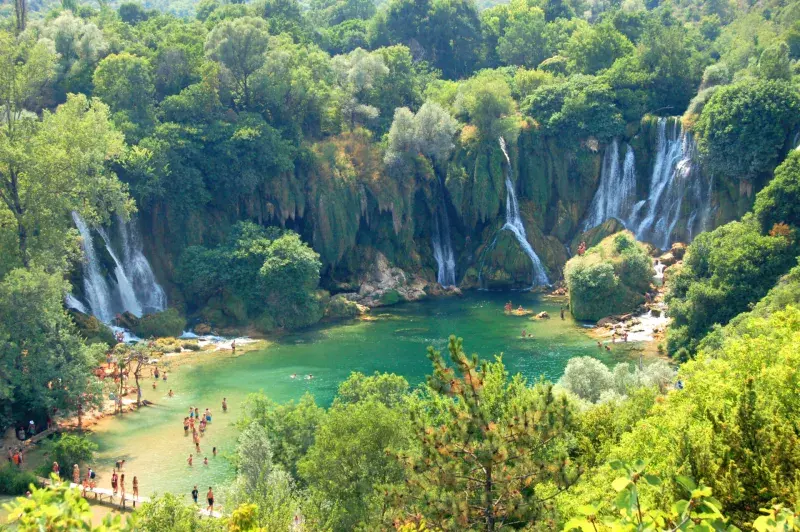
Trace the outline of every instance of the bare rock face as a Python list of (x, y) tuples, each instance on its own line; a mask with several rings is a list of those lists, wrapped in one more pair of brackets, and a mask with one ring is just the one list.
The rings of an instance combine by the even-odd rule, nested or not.
[(416, 301), (427, 297), (425, 289), (428, 284), (426, 280), (408, 273), (401, 269), (390, 265), (385, 256), (381, 252), (376, 252), (373, 264), (359, 279), (360, 288), (357, 293), (344, 294), (347, 299), (371, 308), (389, 305), (404, 301)]

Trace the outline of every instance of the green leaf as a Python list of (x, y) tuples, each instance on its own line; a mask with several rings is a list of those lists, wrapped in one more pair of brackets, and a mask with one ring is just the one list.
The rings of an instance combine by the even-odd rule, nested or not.
[(689, 477), (679, 475), (674, 479), (690, 493), (697, 488), (697, 487), (693, 479)]
[(619, 477), (613, 481), (612, 486), (615, 491), (619, 492), (623, 490), (629, 486), (631, 482), (627, 477)]
[(645, 473), (644, 478), (647, 483), (652, 486), (660, 486), (662, 483), (661, 479), (658, 476), (650, 474), (646, 474)]

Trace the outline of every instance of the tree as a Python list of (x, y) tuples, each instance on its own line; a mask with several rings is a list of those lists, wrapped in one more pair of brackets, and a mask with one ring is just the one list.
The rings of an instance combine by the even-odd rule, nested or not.
[(148, 127), (154, 121), (154, 95), (155, 89), (151, 73), (151, 66), (147, 59), (124, 52), (110, 55), (101, 61), (98, 65), (93, 78), (95, 89), (95, 94), (108, 105), (115, 114), (115, 119), (123, 128), (128, 129), (135, 133), (137, 139), (141, 137), (142, 133), (139, 129)]
[(348, 378), (339, 385), (335, 399), (335, 403), (352, 404), (369, 401), (378, 402), (390, 408), (394, 408), (401, 404), (405, 395), (408, 391), (409, 385), (406, 379), (400, 375), (376, 372), (373, 376), (367, 376), (359, 372), (353, 372)]
[(16, 100), (16, 95), (23, 91), (22, 79), (0, 86), (0, 95), (5, 103), (5, 119), (0, 130), (0, 199), (13, 216), (17, 231), (17, 258), (24, 267), (30, 265), (33, 257), (43, 267), (63, 267), (71, 239), (65, 239), (70, 211), (76, 211), (91, 223), (101, 223), (109, 220), (112, 212), (126, 217), (133, 207), (124, 186), (110, 169), (110, 163), (121, 155), (124, 147), (122, 136), (110, 124), (107, 107), (99, 101), (89, 100), (84, 95), (73, 95), (54, 112), (44, 111), (40, 121), (23, 110), (24, 101)]
[(740, 179), (752, 180), (768, 176), (777, 165), (789, 136), (795, 132), (800, 122), (800, 99), (796, 90), (786, 82), (777, 80), (746, 80), (718, 89), (705, 106), (695, 126), (698, 137), (698, 147), (708, 168), (714, 173)]
[(264, 53), (268, 50), (269, 36), (267, 24), (263, 19), (255, 17), (242, 17), (221, 21), (208, 35), (205, 46), (208, 57), (220, 63), (233, 79), (237, 105), (241, 108), (246, 109), (250, 108), (252, 89), (250, 85), (250, 78), (264, 63)]
[(427, 101), (415, 116), (408, 108), (397, 108), (388, 138), (388, 145), (385, 159), (387, 163), (392, 164), (402, 161), (409, 156), (413, 157), (420, 153), (431, 158), (434, 162), (441, 162), (445, 160), (454, 147), (452, 139), (458, 127), (457, 121), (441, 106), (435, 102)]
[(336, 81), (341, 90), (341, 112), (350, 129), (354, 129), (358, 121), (370, 121), (376, 119), (380, 113), (379, 109), (364, 102), (377, 81), (390, 72), (381, 55), (358, 48), (349, 54), (333, 57), (332, 65)]
[(119, 5), (118, 12), (121, 20), (127, 24), (134, 25), (147, 19), (147, 13), (143, 7), (137, 2), (124, 2)]
[(35, 267), (29, 270), (17, 269), (7, 274), (0, 283), (0, 316), (4, 317), (0, 325), (0, 402), (7, 420), (32, 416), (42, 420), (57, 410), (67, 415), (85, 406), (96, 404), (102, 399), (99, 383), (91, 372), (98, 360), (102, 358), (105, 346), (101, 344), (85, 346), (75, 330), (73, 323), (62, 306), (68, 287), (59, 274), (49, 274)]
[(324, 418), (326, 412), (315, 404), (313, 397), (306, 393), (300, 400), (281, 404), (276, 403), (262, 394), (251, 394), (244, 405), (245, 413), (237, 425), (248, 428), (253, 422), (264, 428), (267, 434), (271, 436), (270, 449), (273, 461), (294, 476), (297, 472), (297, 464), (307, 452), (314, 441), (317, 428)]
[[(139, 509), (133, 514), (134, 523), (128, 522), (128, 524), (134, 524), (136, 530), (147, 532), (220, 532), (227, 531), (225, 520), (215, 519), (203, 519), (197, 510), (196, 506), (188, 504), (172, 493), (165, 494), (141, 505)], [(91, 522), (90, 518), (87, 522)]]
[(53, 460), (58, 462), (62, 476), (71, 478), (73, 463), (82, 466), (91, 463), (98, 448), (97, 444), (90, 441), (84, 437), (68, 434), (63, 434), (55, 441), (50, 450), (50, 454)]
[(533, 68), (552, 55), (553, 50), (550, 49), (545, 29), (546, 28), (545, 13), (540, 8), (532, 6), (525, 0), (516, 0), (509, 5), (509, 14), (503, 34), (498, 40), (497, 51), (498, 56), (506, 65), (518, 65)]
[(518, 129), (515, 117), (515, 103), (512, 97), (509, 85), (505, 78), (494, 72), (486, 71), (460, 84), (455, 105), (460, 112), (468, 117), (471, 123), (476, 126), (483, 141), (496, 142), (497, 138), (515, 135)]
[(563, 375), (559, 381), (560, 385), (586, 401), (597, 402), (603, 393), (613, 387), (613, 377), (611, 371), (600, 361), (591, 357), (586, 356), (571, 358), (568, 362)]
[(387, 508), (383, 492), (391, 485), (403, 480), (403, 468), (389, 451), (405, 448), (408, 432), (406, 419), (402, 412), (372, 400), (367, 400), (356, 403), (339, 404), (331, 408), (316, 431), (314, 443), (298, 465), (298, 471), (309, 487), (312, 499), (317, 498), (323, 501), (335, 501), (335, 507), (323, 512), (325, 523), (336, 530), (351, 530), (360, 525), (372, 528), (384, 519)]
[(783, 223), (788, 224), (796, 228), (800, 228), (800, 151), (792, 150), (784, 161), (776, 168), (774, 177), (756, 196), (753, 211), (761, 226), (762, 232), (768, 232), (776, 223)]
[(609, 67), (619, 58), (633, 53), (634, 48), (630, 41), (610, 24), (599, 24), (574, 32), (565, 46), (565, 54), (569, 59), (569, 67), (571, 71), (586, 74), (594, 74)]
[(412, 423), (419, 451), (400, 454), (400, 458), (407, 465), (408, 491), (403, 493), (402, 504), (411, 503), (411, 511), (418, 511), (427, 522), (444, 530), (478, 529), (492, 531), (508, 526), (529, 525), (541, 519), (545, 510), (545, 500), (570, 486), (575, 481), (575, 468), (564, 451), (562, 438), (571, 425), (571, 413), (565, 397), (556, 398), (550, 384), (540, 383), (530, 389), (520, 375), (509, 379), (501, 359), (493, 363), (479, 361), (477, 354), (469, 358), (464, 351), (462, 340), (451, 335), (448, 348), (453, 368), (447, 365), (439, 352), (430, 347), (427, 352), (434, 369), (427, 382), (431, 399), (422, 403), (422, 409), (412, 411)]
[(792, 77), (790, 53), (788, 43), (781, 41), (764, 50), (761, 55), (758, 64), (758, 72), (759, 76), (765, 79), (790, 81)]
[(121, 524), (121, 517), (118, 515), (113, 518), (109, 515), (104, 519), (101, 526), (95, 527), (92, 523), (92, 512), (88, 501), (82, 497), (78, 488), (70, 488), (68, 484), (59, 482), (54, 474), (53, 478), (55, 485), (44, 488), (33, 488), (30, 497), (20, 497), (6, 506), (9, 524), (20, 530), (42, 529), (56, 531), (66, 530), (96, 532), (120, 532), (126, 529)]

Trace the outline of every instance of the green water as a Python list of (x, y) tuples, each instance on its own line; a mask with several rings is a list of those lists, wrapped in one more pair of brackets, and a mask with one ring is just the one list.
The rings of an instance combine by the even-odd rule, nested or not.
[[(276, 401), (296, 399), (308, 390), (322, 404), (330, 404), (339, 383), (354, 370), (369, 374), (375, 371), (392, 372), (405, 376), (412, 385), (422, 382), (431, 367), (425, 355), (428, 345), (444, 350), (449, 334), (465, 337), (465, 348), (486, 358), (504, 352), (504, 360), (511, 374), (520, 372), (533, 381), (541, 375), (553, 380), (559, 379), (569, 358), (587, 354), (604, 358), (609, 363), (621, 355), (598, 350), (596, 343), (585, 335), (580, 324), (559, 318), (559, 303), (542, 300), (534, 294), (477, 292), (458, 298), (449, 298), (402, 305), (387, 310), (377, 309), (378, 321), (340, 324), (286, 336), (265, 351), (182, 366), (154, 391), (148, 385), (145, 397), (158, 405), (101, 424), (93, 437), (100, 447), (98, 469), (101, 474), (100, 487), (109, 487), (109, 469), (116, 459), (126, 459), (127, 487), (133, 475), (138, 475), (141, 496), (170, 491), (187, 496), (196, 483), (203, 495), (208, 486), (220, 487), (233, 474), (223, 455), (234, 450), (236, 435), (232, 425), (247, 394), (261, 390)], [(182, 421), (190, 406), (212, 409), (213, 420), (201, 442), (202, 456), (209, 456), (210, 466), (202, 466), (202, 458), (195, 457), (194, 467), (187, 466), (186, 457), (195, 450), (190, 438), (183, 435)], [(545, 309), (553, 318), (549, 320), (531, 321), (526, 317), (505, 316), (503, 306), (508, 299), (538, 312)], [(223, 396), (228, 399), (229, 411), (225, 416), (220, 407)], [(210, 455), (213, 445), (222, 453), (216, 459)], [(521, 339), (522, 329), (533, 335), (533, 339)], [(166, 396), (169, 387), (176, 393), (172, 399)], [(309, 373), (314, 375), (313, 381), (302, 378)]]

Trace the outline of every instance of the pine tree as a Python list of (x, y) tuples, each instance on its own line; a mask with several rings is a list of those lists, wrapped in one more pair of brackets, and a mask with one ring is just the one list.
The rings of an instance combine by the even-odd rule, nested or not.
[(454, 367), (449, 367), (438, 351), (429, 347), (428, 358), (433, 362), (433, 374), (427, 378), (431, 395), (412, 411), (414, 430), (419, 446), (418, 452), (400, 455), (408, 469), (407, 485), (401, 496), (401, 506), (434, 527), (449, 530), (477, 529), (491, 531), (544, 519), (547, 515), (548, 501), (574, 483), (578, 472), (567, 457), (565, 435), (571, 424), (571, 413), (565, 398), (554, 397), (551, 384), (543, 382), (529, 388), (520, 375), (510, 379), (499, 356), (494, 363), (479, 360), (477, 355), (466, 356), (461, 339), (451, 336), (449, 342), (450, 359)]

